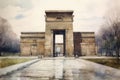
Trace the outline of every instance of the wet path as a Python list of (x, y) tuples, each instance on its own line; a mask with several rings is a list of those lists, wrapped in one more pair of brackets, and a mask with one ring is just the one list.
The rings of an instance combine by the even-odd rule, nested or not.
[(68, 58), (47, 58), (49, 59), (45, 58), (47, 59), (43, 59), (38, 62), (35, 63), (26, 68), (25, 68), (22, 70), (21, 70), (14, 72), (13, 73), (6, 76), (3, 76), (0, 80), (120, 80), (120, 70), (115, 69), (108, 67), (97, 64), (80, 59)]

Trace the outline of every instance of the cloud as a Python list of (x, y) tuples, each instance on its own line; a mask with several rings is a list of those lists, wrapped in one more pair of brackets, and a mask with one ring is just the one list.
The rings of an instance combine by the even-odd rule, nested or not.
[(18, 6), (25, 9), (29, 9), (33, 7), (32, 6), (31, 0), (10, 0), (4, 1), (6, 0), (0, 0), (0, 8), (3, 8), (7, 6)]
[[(108, 5), (107, 5), (110, 0), (12, 0), (4, 1), (6, 0), (1, 0), (0, 3), (0, 15), (5, 18), (8, 19), (14, 28), (13, 28), (15, 32), (19, 35), (20, 35), (20, 32), (25, 31), (45, 31), (45, 19), (44, 14), (45, 16), (45, 10), (74, 10), (74, 26), (73, 24), (74, 31), (97, 31), (102, 23), (104, 22), (103, 17), (105, 13), (108, 8)], [(1, 2), (3, 2), (2, 6), (1, 3)]]
[(9, 5), (4, 8), (0, 8), (0, 16), (2, 16), (2, 17), (7, 19), (10, 20), (16, 16), (17, 15), (21, 13), (22, 13), (22, 8), (21, 8), (17, 6), (16, 7), (11, 5)]

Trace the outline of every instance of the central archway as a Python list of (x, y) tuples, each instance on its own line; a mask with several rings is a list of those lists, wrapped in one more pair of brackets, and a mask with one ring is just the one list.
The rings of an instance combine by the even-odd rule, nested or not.
[(65, 30), (53, 30), (53, 57), (57, 57), (58, 55), (58, 53), (56, 53), (56, 48), (55, 44), (56, 46), (55, 40), (56, 42), (55, 38), (56, 40), (55, 36), (58, 35), (63, 35), (63, 56), (65, 56), (66, 50), (65, 52), (66, 48), (65, 50), (66, 45), (65, 40), (66, 42), (65, 38), (66, 40), (65, 35)]

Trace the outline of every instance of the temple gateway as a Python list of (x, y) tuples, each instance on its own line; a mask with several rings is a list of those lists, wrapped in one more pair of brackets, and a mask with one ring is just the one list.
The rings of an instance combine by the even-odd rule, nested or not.
[[(60, 11), (58, 10), (48, 10), (46, 11), (45, 12), (46, 16), (45, 14), (46, 27), (45, 32), (21, 32), (21, 40), (20, 44), (21, 52), (21, 56), (33, 56), (42, 55), (46, 57), (51, 57), (64, 56), (71, 57), (76, 55), (78, 56), (82, 56), (95, 55), (96, 53), (95, 36), (94, 32), (73, 32), (73, 11), (69, 10), (65, 11), (65, 10)], [(56, 40), (59, 40), (55, 37), (59, 35), (63, 36), (62, 37), (62, 42), (58, 44)]]

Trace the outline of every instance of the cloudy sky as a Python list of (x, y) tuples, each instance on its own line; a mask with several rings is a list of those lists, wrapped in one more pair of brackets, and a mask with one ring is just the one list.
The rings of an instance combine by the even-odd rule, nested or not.
[(83, 31), (81, 32), (88, 31), (93, 31), (97, 33), (101, 26), (104, 21), (104, 16), (110, 7), (115, 6), (114, 1), (120, 1), (118, 0), (0, 0), (0, 16), (8, 20), (12, 27), (15, 33), (19, 36), (20, 34), (20, 32), (33, 31), (31, 32), (40, 31), (45, 31), (45, 20), (44, 16), (45, 14), (45, 10), (74, 10), (74, 24), (73, 22), (74, 31)]

